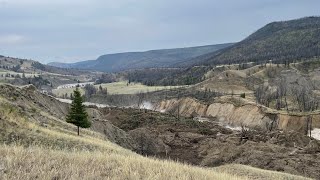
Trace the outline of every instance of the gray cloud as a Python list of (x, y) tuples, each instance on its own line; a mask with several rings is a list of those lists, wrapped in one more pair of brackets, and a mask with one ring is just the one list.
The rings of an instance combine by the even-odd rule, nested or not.
[(2, 46), (6, 46), (17, 45), (22, 44), (26, 42), (27, 38), (23, 36), (14, 34), (9, 34), (7, 35), (0, 35), (0, 45)]
[(181, 47), (239, 41), (269, 22), (296, 18), (313, 15), (319, 15), (319, 9), (320, 1), (316, 0), (303, 1), (299, 0), (226, 0), (222, 1), (218, 0), (113, 0), (56, 0), (52, 1), (36, 0), (0, 0), (0, 54), (25, 58), (31, 58), (42, 62), (59, 61), (71, 61), (91, 59), (103, 54), (127, 51), (136, 51), (163, 48)]

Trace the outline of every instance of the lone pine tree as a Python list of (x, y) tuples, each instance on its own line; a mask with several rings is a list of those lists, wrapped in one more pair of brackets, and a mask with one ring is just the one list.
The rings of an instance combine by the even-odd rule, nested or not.
[(88, 128), (91, 126), (91, 122), (88, 119), (88, 115), (83, 104), (83, 100), (80, 92), (77, 87), (75, 91), (74, 89), (72, 104), (68, 114), (66, 118), (67, 123), (71, 123), (77, 126), (78, 130), (77, 128), (78, 136), (80, 133), (80, 127), (83, 128)]

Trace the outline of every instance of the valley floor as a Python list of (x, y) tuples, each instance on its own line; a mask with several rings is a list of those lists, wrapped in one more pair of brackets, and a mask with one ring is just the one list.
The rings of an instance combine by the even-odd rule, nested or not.
[[(119, 81), (121, 82), (117, 82), (102, 84), (95, 85), (95, 86), (97, 89), (101, 86), (103, 89), (107, 89), (107, 92), (110, 94), (134, 94), (150, 92), (168, 89), (172, 89), (177, 88), (182, 86), (147, 86), (140, 83), (130, 83), (130, 84), (126, 81)], [(76, 88), (60, 88), (58, 89), (53, 89), (53, 94), (59, 97), (60, 97), (66, 94), (69, 96), (75, 89)], [(84, 89), (80, 89), (82, 93), (84, 93)]]

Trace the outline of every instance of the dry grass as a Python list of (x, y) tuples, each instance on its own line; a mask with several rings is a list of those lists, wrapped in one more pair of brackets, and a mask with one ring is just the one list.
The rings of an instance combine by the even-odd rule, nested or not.
[[(173, 88), (179, 87), (181, 86), (147, 86), (140, 83), (132, 83), (127, 86), (127, 82), (125, 81), (120, 81), (122, 82), (109, 83), (100, 85), (103, 87), (103, 88), (107, 88), (109, 93), (112, 94), (136, 94), (142, 92), (150, 92)], [(96, 85), (97, 89), (99, 86), (99, 85)]]
[(212, 170), (198, 167), (195, 167), (170, 161), (165, 161), (142, 157), (137, 155), (124, 155), (113, 153), (82, 151), (63, 151), (44, 149), (35, 147), (31, 148), (26, 148), (11, 146), (1, 146), (0, 150), (2, 166), (0, 172), (2, 179), (59, 179), (137, 179), (222, 179), (246, 179), (244, 178), (237, 178), (234, 176), (221, 172), (216, 172)]
[[(107, 88), (109, 94), (136, 94), (142, 92), (150, 92), (173, 88), (182, 87), (180, 86), (149, 86), (143, 85), (140, 83), (131, 83), (131, 84), (127, 86), (127, 82), (125, 81), (120, 81), (122, 82), (118, 82), (102, 84), (101, 85), (103, 88)], [(53, 92), (55, 95), (60, 96), (67, 94), (73, 93), (73, 92), (75, 88), (68, 88), (66, 89), (54, 89)], [(100, 85), (95, 85), (96, 88), (98, 89)], [(84, 93), (83, 89), (81, 89), (81, 92)]]
[(226, 165), (215, 168), (218, 172), (230, 173), (240, 177), (246, 177), (250, 179), (268, 180), (272, 179), (281, 180), (305, 180), (310, 179), (304, 177), (292, 175), (284, 173), (272, 171), (269, 171), (252, 167), (238, 164), (233, 164), (229, 165)]

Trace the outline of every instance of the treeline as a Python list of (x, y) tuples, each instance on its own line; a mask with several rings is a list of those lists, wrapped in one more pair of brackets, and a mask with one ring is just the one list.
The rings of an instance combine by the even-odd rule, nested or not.
[(20, 72), (21, 65), (20, 67), (20, 65), (12, 66), (0, 65), (0, 68), (13, 71), (16, 72)]
[(128, 82), (139, 82), (145, 85), (152, 86), (166, 86), (185, 85), (189, 85), (198, 83), (202, 81), (204, 75), (209, 69), (210, 71), (210, 67), (206, 66), (197, 66), (199, 67), (181, 68), (163, 68), (155, 69), (157, 68), (129, 71), (125, 73), (124, 77), (130, 81)]
[(95, 84), (109, 83), (116, 82), (118, 78), (117, 77), (115, 74), (109, 73), (105, 73), (101, 75), (102, 76), (97, 77), (96, 81), (95, 79)]

